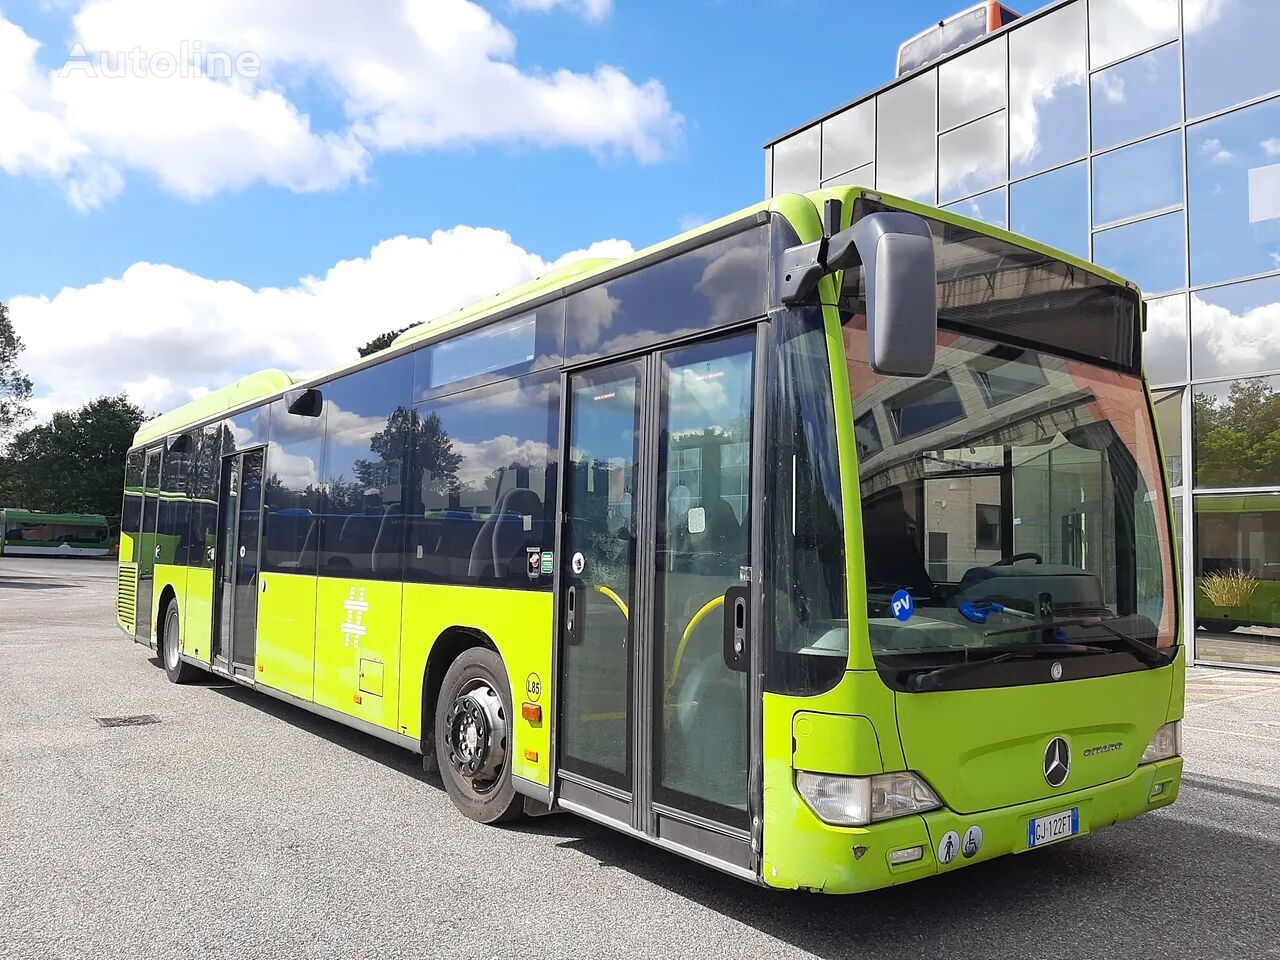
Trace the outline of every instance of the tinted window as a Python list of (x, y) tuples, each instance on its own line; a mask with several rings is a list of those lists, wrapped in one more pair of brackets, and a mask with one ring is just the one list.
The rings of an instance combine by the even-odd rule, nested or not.
[(1085, 4), (1076, 3), (1013, 30), (1010, 35), (1010, 154), (1013, 177), (1022, 176), (1083, 156), (1086, 151), (1087, 138), (1085, 14)]
[(937, 86), (936, 71), (931, 70), (881, 94), (878, 98), (877, 113), (877, 163), (880, 188), (893, 194), (929, 203), (934, 203), (936, 177), (934, 141), (936, 136), (936, 106)]
[(819, 173), (820, 127), (813, 126), (775, 144), (772, 149), (773, 163), (773, 195), (791, 192), (807, 192), (816, 188), (820, 179)]
[(939, 67), (939, 129), (947, 129), (1005, 107), (1006, 56), (1007, 46), (1006, 38), (1002, 37), (980, 45)]
[(943, 134), (938, 140), (939, 192), (940, 201), (944, 202), (993, 187), (1007, 180), (1005, 114), (1000, 112)]
[(1280, 60), (1275, 53), (1275, 38), (1280, 35), (1280, 5), (1273, 0), (1184, 0), (1183, 23), (1185, 42), (1187, 112), (1189, 116), (1201, 116), (1280, 89)]
[(1147, 317), (1147, 328), (1143, 338), (1144, 368), (1147, 378), (1155, 384), (1183, 381), (1187, 380), (1187, 301), (1185, 293), (1148, 301), (1146, 305)]
[(956, 421), (964, 416), (964, 408), (957, 391), (949, 376), (943, 375), (917, 384), (895, 395), (886, 405), (886, 409), (892, 419), (897, 436), (901, 440), (934, 430), (941, 426)]
[(1146, 293), (1158, 294), (1186, 287), (1186, 254), (1184, 218), (1182, 210), (1098, 232), (1094, 237), (1093, 261), (1134, 282)]
[(1099, 225), (1125, 219), (1181, 204), (1183, 195), (1181, 139), (1177, 133), (1171, 133), (1095, 157), (1093, 161), (1093, 215), (1095, 224)]
[(416, 406), (414, 424), (414, 453), (408, 486), (409, 520), (409, 578), (426, 582), (492, 585), (523, 589), (550, 589), (552, 558), (541, 555), (553, 549), (559, 403), (559, 376), (547, 374), (476, 389)]
[(417, 351), (414, 355), (415, 399), (423, 399), (445, 387), (455, 390), (460, 383), (482, 377), (491, 378), (509, 376), (559, 363), (563, 333), (564, 303), (556, 302), (540, 309), (451, 338)]
[(970, 368), (981, 384), (986, 401), (990, 406), (996, 406), (1033, 392), (1047, 383), (1044, 373), (1037, 360), (1034, 352), (1005, 347), (1000, 347), (971, 362)]
[(1006, 227), (1006, 192), (1004, 187), (948, 205), (946, 209), (978, 221), (1002, 228)]
[[(234, 440), (236, 451), (268, 443), (269, 434), (270, 405), (264, 405), (236, 415), (228, 421), (231, 435)], [(223, 453), (232, 452), (228, 450)]]
[(822, 178), (829, 179), (854, 168), (863, 166), (874, 161), (875, 143), (875, 100), (868, 100), (822, 122)]
[(1280, 277), (1271, 277), (1195, 292), (1191, 298), (1192, 368), (1195, 378), (1201, 379), (1244, 374), (1280, 369)]
[(406, 355), (342, 377), (320, 387), (325, 399), (326, 440), (323, 476), (325, 495), (320, 528), (319, 571), (324, 576), (382, 579), (398, 579), (401, 575), (403, 536), (402, 484), (412, 420), (409, 404), (412, 360)]
[[(1192, 284), (1197, 286), (1276, 270), (1280, 253), (1280, 99), (1268, 101), (1188, 128), (1187, 139)], [(1280, 63), (1280, 57), (1268, 55), (1268, 63)]]
[(574, 294), (566, 303), (566, 355), (569, 363), (633, 350), (667, 338), (677, 337), (761, 315), (766, 310), (767, 270), (767, 243), (765, 230), (753, 229), (701, 247), (618, 279)]
[(212, 567), (214, 562), (217, 531), (219, 487), (222, 455), (234, 452), (235, 446), (230, 421), (221, 421), (201, 428), (194, 434), (195, 446), (192, 469), (192, 546), (190, 561), (194, 567)]
[(1177, 0), (1089, 0), (1091, 63), (1098, 67), (1175, 37), (1178, 26)]
[(189, 491), (191, 459), (193, 446), (189, 437), (184, 436), (163, 452), (163, 457), (158, 524), (158, 535), (162, 550), (160, 561), (185, 566), (188, 562), (189, 543), (190, 497)]
[(1176, 124), (1181, 120), (1181, 107), (1178, 44), (1173, 43), (1093, 74), (1090, 87), (1094, 149), (1100, 149), (1131, 140)]
[(1088, 258), (1089, 238), (1087, 175), (1086, 165), (1082, 162), (1011, 185), (1010, 201), (1011, 230), (1047, 245), (1083, 258)]
[(263, 557), (262, 566), (265, 571), (310, 574), (316, 572), (319, 532), (319, 520), (322, 508), (320, 477), (325, 418), (297, 416), (289, 413), (284, 401), (275, 401), (270, 418), (270, 437), (265, 464)]
[(121, 526), (121, 534), (133, 538), (135, 545), (141, 525), (144, 451), (138, 450), (127, 454), (126, 461)]

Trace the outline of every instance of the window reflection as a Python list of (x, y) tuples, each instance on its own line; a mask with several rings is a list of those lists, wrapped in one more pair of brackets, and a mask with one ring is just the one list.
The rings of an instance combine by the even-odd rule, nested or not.
[(1280, 269), (1280, 100), (1274, 100), (1189, 127), (1187, 144), (1191, 243), (1191, 280), (1197, 286)]
[(1145, 374), (1150, 382), (1155, 384), (1179, 382), (1187, 380), (1187, 299), (1185, 293), (1147, 301), (1147, 327), (1143, 340)]
[(1163, 453), (1164, 463), (1170, 487), (1179, 487), (1183, 484), (1182, 431), (1182, 401), (1184, 390), (1180, 389), (1154, 393), (1152, 397), (1158, 431)]
[(1085, 4), (1075, 3), (1013, 31), (1010, 36), (1010, 130), (1012, 175), (1023, 176), (1084, 155), (1087, 143), (1085, 87), (1086, 66), (1085, 31)]
[(1006, 227), (1005, 204), (1005, 188), (998, 189), (948, 205), (946, 209), (978, 221), (1003, 228)]
[(1094, 237), (1093, 261), (1138, 284), (1145, 293), (1161, 293), (1182, 288), (1186, 285), (1184, 214), (1180, 211), (1096, 233)]
[(875, 145), (875, 100), (869, 100), (824, 121), (821, 126), (822, 153), (822, 177), (830, 178), (873, 161)]
[(1010, 202), (1011, 229), (1050, 246), (1087, 259), (1088, 255), (1088, 231), (1087, 175), (1084, 161), (1011, 185)]
[(1103, 149), (1177, 124), (1181, 118), (1181, 98), (1179, 70), (1179, 45), (1173, 43), (1096, 73), (1091, 77), (1090, 91), (1094, 150)]
[(1177, 0), (1089, 0), (1091, 64), (1096, 68), (1175, 37), (1178, 25)]
[(822, 186), (826, 187), (847, 185), (873, 187), (875, 186), (875, 163), (868, 163), (854, 169), (838, 175), (823, 182)]
[(1005, 106), (1005, 90), (1007, 38), (1001, 37), (990, 42), (982, 44), (939, 67), (939, 91), (938, 96), (939, 128), (945, 130), (982, 116)]
[(1210, 378), (1280, 369), (1280, 277), (1273, 277), (1192, 293), (1191, 306), (1192, 368), (1196, 378)]
[(1274, 433), (1280, 418), (1280, 377), (1274, 376), (1198, 385), (1194, 387), (1193, 410), (1193, 436), (1195, 459), (1195, 481), (1198, 487), (1220, 488), (1254, 487), (1280, 484), (1280, 445), (1275, 442)]
[(1195, 615), (1197, 659), (1280, 667), (1280, 495), (1266, 494), (1195, 497)]
[(1182, 199), (1182, 157), (1180, 139), (1177, 133), (1171, 133), (1095, 157), (1093, 161), (1093, 214), (1095, 224), (1105, 224), (1178, 205)]
[(935, 196), (935, 153), (933, 145), (936, 134), (936, 72), (931, 70), (879, 95), (877, 110), (877, 163), (881, 189), (907, 198), (933, 203)]
[(943, 134), (938, 141), (939, 193), (941, 201), (950, 201), (962, 196), (991, 188), (1007, 179), (1006, 157), (1006, 119), (1003, 111)]
[(1273, 0), (1184, 0), (1183, 24), (1185, 44), (1187, 112), (1189, 116), (1201, 116), (1277, 90), (1280, 86), (1280, 58), (1276, 57), (1275, 38), (1280, 35), (1280, 5)]
[(772, 149), (773, 161), (773, 195), (791, 192), (805, 192), (815, 189), (819, 182), (819, 163), (820, 127), (814, 126), (775, 144)]

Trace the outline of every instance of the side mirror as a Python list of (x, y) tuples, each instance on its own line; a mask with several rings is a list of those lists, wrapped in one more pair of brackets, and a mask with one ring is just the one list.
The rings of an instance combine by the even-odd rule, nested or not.
[(306, 417), (319, 417), (323, 409), (323, 398), (320, 390), (313, 388), (312, 389), (288, 391), (284, 396), (287, 411), (291, 414)]
[(888, 375), (922, 377), (931, 372), (936, 358), (937, 314), (937, 279), (933, 237), (924, 218), (905, 212), (877, 212), (863, 217), (851, 227), (829, 238), (826, 266), (833, 270), (849, 268), (860, 260), (865, 269), (869, 361), (873, 371)]

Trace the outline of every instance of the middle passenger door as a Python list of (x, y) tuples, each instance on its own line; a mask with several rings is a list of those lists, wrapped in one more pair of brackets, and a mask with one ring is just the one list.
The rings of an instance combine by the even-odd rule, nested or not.
[(750, 871), (750, 732), (754, 721), (749, 677), (751, 585), (760, 566), (752, 513), (752, 454), (756, 424), (757, 333), (753, 330), (571, 373), (568, 378), (559, 604), (560, 622), (558, 795), (562, 805), (702, 854), (740, 871)]

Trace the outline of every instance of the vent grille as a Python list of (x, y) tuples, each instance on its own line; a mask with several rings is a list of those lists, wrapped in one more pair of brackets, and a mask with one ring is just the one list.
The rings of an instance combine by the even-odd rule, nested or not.
[(119, 563), (118, 568), (118, 578), (116, 607), (119, 620), (130, 632), (134, 632), (136, 628), (136, 607), (137, 569), (136, 565), (129, 563)]
[(104, 717), (94, 717), (95, 722), (101, 727), (106, 728), (140, 726), (160, 723), (160, 718), (156, 715), (125, 715), (127, 716)]

